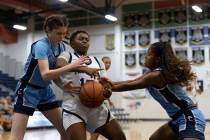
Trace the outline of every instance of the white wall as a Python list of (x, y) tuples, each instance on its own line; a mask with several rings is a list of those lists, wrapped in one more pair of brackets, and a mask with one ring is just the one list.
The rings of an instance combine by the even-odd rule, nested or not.
[(22, 32), (21, 34), (21, 31), (18, 35), (18, 42), (13, 44), (5, 45), (7, 44), (0, 44), (0, 48), (4, 48), (3, 50), (3, 54), (6, 55), (11, 56), (9, 57), (14, 58), (18, 61), (24, 62), (25, 60), (26, 55), (28, 47), (27, 49), (27, 43), (28, 43), (27, 39), (27, 35), (26, 32)]
[(25, 63), (26, 60), (28, 55), (30, 52), (31, 44), (35, 41), (45, 36), (46, 35), (42, 32), (39, 32), (33, 33), (25, 31), (20, 31), (18, 34), (18, 39), (17, 43), (11, 44), (6, 44), (0, 43), (0, 52), (1, 52), (5, 55), (7, 55), (11, 57), (9, 58), (13, 58), (20, 62)]
[(3, 55), (5, 52), (6, 45), (4, 43), (0, 42), (0, 51)]

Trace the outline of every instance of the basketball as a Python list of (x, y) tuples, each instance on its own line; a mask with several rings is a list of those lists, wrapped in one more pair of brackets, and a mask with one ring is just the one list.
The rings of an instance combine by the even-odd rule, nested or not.
[(101, 105), (105, 99), (104, 94), (103, 96), (104, 91), (104, 87), (98, 82), (94, 80), (90, 80), (92, 81), (87, 81), (86, 83), (82, 85), (81, 90), (81, 92), (79, 96), (81, 103), (87, 107), (92, 108), (94, 108)]

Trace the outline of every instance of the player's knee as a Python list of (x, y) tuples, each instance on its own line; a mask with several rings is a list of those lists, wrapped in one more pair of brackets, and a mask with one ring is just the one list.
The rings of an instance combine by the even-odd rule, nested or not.
[(122, 140), (126, 140), (126, 138), (125, 134), (121, 131), (117, 133), (116, 133), (113, 138), (113, 140), (120, 140), (118, 139)]
[(152, 137), (150, 137), (149, 140), (154, 140), (154, 138)]
[(120, 140), (126, 140), (126, 137), (124, 133), (122, 132), (120, 135)]
[(153, 135), (149, 137), (149, 140), (156, 140), (156, 137)]

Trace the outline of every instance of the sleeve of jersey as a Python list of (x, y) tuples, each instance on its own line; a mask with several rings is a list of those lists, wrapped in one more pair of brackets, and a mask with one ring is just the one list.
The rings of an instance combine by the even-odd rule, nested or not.
[(70, 55), (68, 51), (65, 51), (61, 53), (58, 58), (62, 58), (63, 59), (67, 62), (69, 62), (70, 58)]
[(38, 43), (34, 44), (32, 52), (33, 50), (35, 58), (36, 59), (44, 59), (42, 60), (47, 59), (48, 59), (48, 45), (42, 42), (36, 42)]

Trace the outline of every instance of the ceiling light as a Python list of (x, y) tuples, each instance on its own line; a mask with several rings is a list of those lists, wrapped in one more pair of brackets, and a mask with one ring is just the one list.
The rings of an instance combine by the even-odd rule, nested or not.
[(21, 25), (16, 25), (18, 24), (14, 25), (13, 24), (13, 28), (20, 30), (26, 30), (27, 28), (28, 27)]
[(195, 5), (193, 5), (192, 8), (193, 10), (199, 13), (203, 12), (202, 11), (202, 10), (199, 6)]
[(108, 14), (104, 16), (106, 17), (105, 18), (111, 21), (117, 21), (118, 19), (114, 16)]
[(67, 0), (59, 0), (60, 2), (64, 2), (64, 3), (69, 1)]

